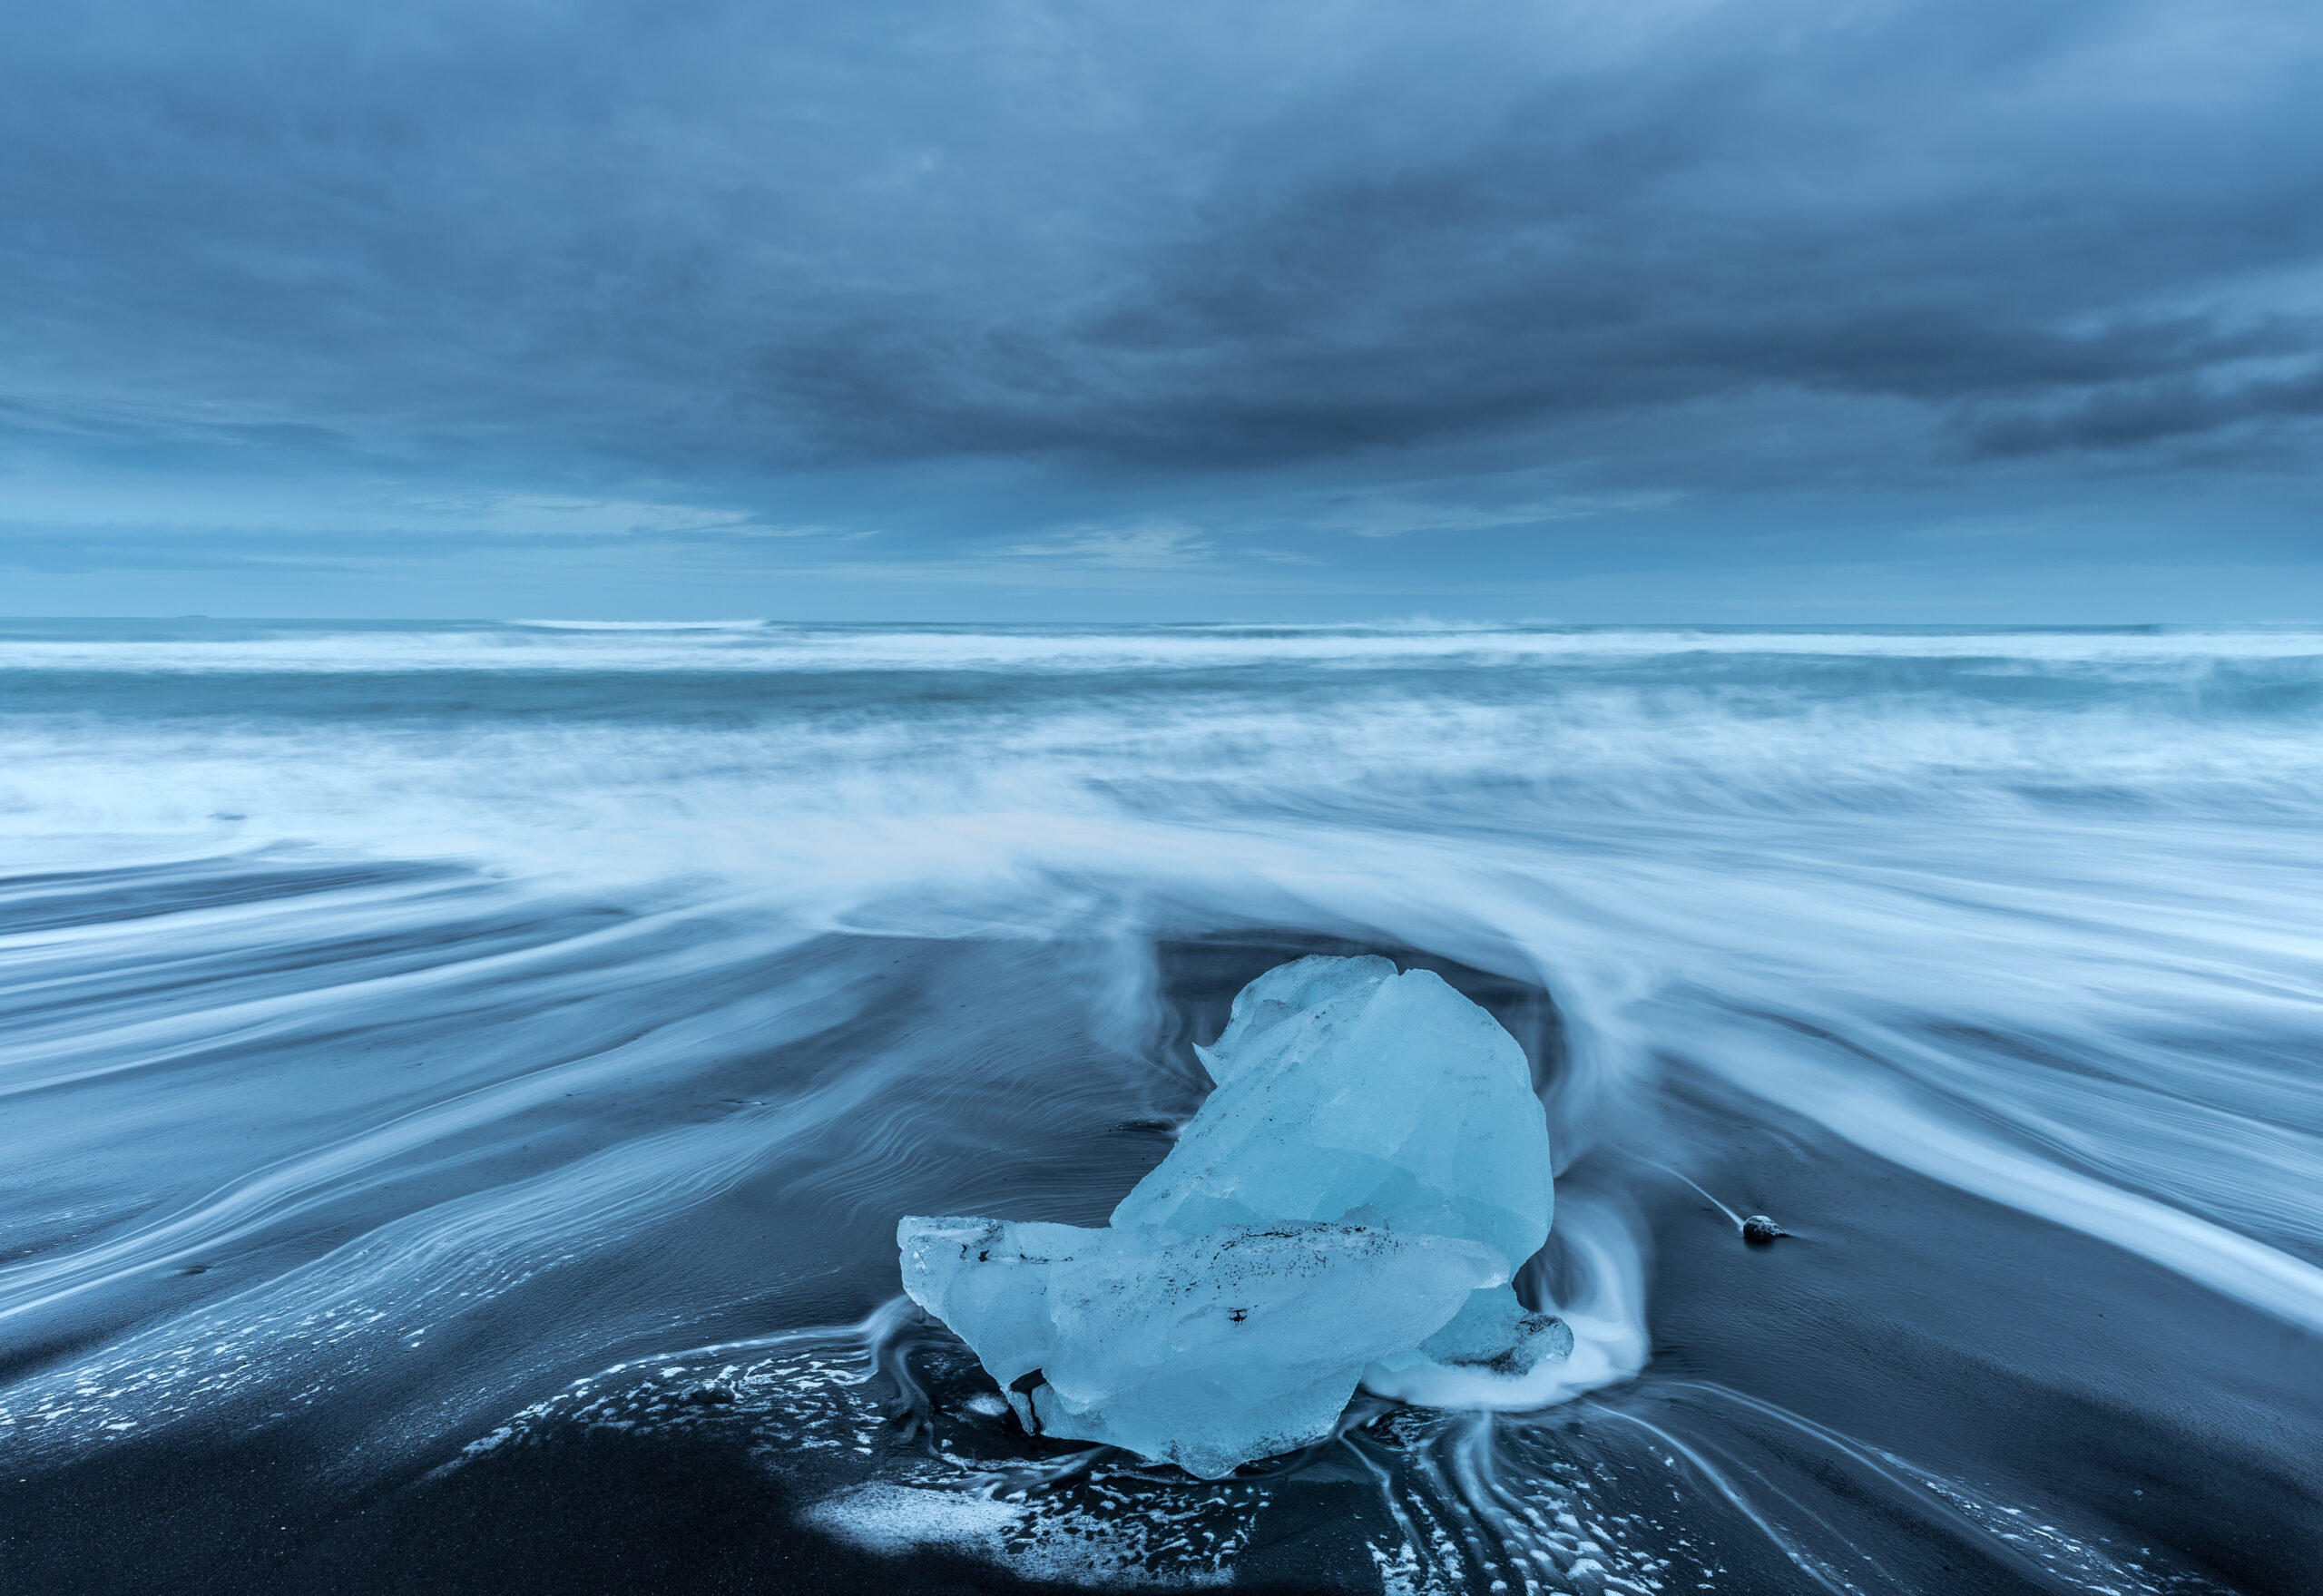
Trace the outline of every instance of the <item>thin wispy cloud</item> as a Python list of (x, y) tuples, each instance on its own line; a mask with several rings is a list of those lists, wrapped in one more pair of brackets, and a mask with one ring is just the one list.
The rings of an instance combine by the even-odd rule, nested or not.
[(1208, 563), (1216, 556), (1211, 542), (1194, 528), (1172, 524), (1152, 524), (1122, 527), (1080, 527), (1047, 538), (1003, 545), (998, 552), (1006, 557), (1079, 563), (1111, 569), (1174, 569)]
[(1366, 498), (1338, 504), (1315, 517), (1315, 525), (1373, 538), (1427, 533), (1484, 532), (1591, 519), (1663, 507), (1681, 497), (1674, 491), (1541, 498), (1506, 503), (1477, 502), (1439, 502), (1394, 497)]

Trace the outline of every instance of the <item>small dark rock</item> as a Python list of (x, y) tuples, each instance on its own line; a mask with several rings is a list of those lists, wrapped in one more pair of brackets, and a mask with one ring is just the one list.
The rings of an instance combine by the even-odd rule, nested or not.
[(1748, 1242), (1756, 1245), (1765, 1245), (1776, 1239), (1788, 1234), (1769, 1217), (1762, 1215), (1753, 1215), (1744, 1219), (1741, 1229), (1743, 1239)]
[(734, 1394), (722, 1388), (712, 1386), (701, 1386), (685, 1393), (684, 1400), (691, 1405), (707, 1406), (732, 1405), (736, 1399)]

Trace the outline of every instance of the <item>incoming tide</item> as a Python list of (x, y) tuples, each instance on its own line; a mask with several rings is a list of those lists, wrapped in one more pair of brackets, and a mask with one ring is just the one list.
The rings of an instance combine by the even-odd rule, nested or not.
[[(2294, 632), (458, 624), (0, 622), (0, 1589), (70, 1592), (1171, 1589), (1431, 1591), (2305, 1592), (2323, 1562), (2323, 640)], [(1575, 1356), (1527, 1412), (1439, 1413), (1358, 1397), (1337, 1438), (1218, 1483), (1019, 1433), (960, 1345), (899, 1299), (893, 1226), (907, 1212), (1100, 1223), (1202, 1099), (1195, 1059), (1245, 980), (1307, 952), (1374, 952), (1442, 973), (1518, 1036), (1547, 1106), (1558, 1171), (1556, 1230), (1519, 1288), (1573, 1327)], [(1789, 1235), (1746, 1245), (1754, 1213)]]

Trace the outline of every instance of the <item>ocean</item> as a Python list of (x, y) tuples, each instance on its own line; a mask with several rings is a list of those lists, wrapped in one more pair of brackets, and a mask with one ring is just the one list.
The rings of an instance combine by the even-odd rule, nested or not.
[[(2323, 1572), (2323, 634), (2279, 631), (861, 626), (182, 622), (0, 622), (0, 1591), (33, 1592), (1008, 1591), (1199, 1587), (1289, 1591), (2314, 1592)], [(1558, 1170), (1556, 1229), (1520, 1287), (1576, 1333), (1558, 1400), (1533, 1413), (1439, 1413), (1358, 1397), (1337, 1438), (1218, 1483), (1019, 1433), (961, 1345), (900, 1299), (893, 1228), (907, 1212), (1100, 1223), (1203, 1098), (1196, 1061), (1243, 982), (1311, 952), (1378, 954), (1443, 974), (1518, 1037), (1547, 1107)], [(1788, 1234), (1751, 1246), (1739, 1223), (1763, 1213)]]

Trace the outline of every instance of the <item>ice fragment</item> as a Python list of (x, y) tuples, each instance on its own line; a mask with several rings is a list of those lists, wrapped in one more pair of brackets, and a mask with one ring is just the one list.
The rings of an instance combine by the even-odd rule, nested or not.
[(1453, 1319), (1474, 1293), (1505, 1278), (1506, 1263), (1491, 1248), (1458, 1239), (1325, 1223), (1225, 1228), (1200, 1236), (990, 1220), (907, 1218), (898, 1228), (907, 1291), (969, 1342), (1031, 1433), (1114, 1443), (1207, 1478), (1223, 1476), (1242, 1462), (1293, 1448), (1328, 1432), (1370, 1361), (1416, 1346)]
[(976, 1219), (907, 1218), (897, 1229), (907, 1291), (971, 1345), (1030, 1431), (1116, 1444), (1209, 1477), (1327, 1434), (1358, 1381), (1406, 1400), (1457, 1404), (1482, 1381), (1512, 1378), (1572, 1349), (1571, 1333), (1556, 1319), (1524, 1309), (1507, 1282), (1548, 1235), (1553, 1199), (1546, 1123), (1521, 1050), (1495, 1021), (1433, 974), (1371, 958), (1305, 958), (1266, 974), (1241, 991), (1219, 1041), (1197, 1053), (1217, 1085), (1166, 1159), (1120, 1203), (1105, 1229)]

